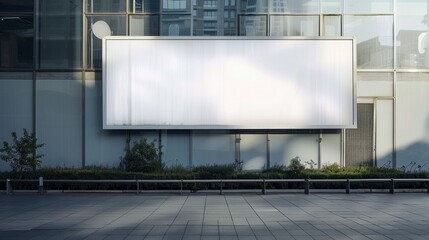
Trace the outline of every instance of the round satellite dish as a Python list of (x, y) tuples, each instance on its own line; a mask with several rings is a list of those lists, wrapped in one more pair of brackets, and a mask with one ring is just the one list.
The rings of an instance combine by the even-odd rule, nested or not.
[(100, 20), (92, 24), (92, 31), (95, 36), (100, 39), (107, 36), (111, 36), (111, 30), (109, 26), (105, 21)]

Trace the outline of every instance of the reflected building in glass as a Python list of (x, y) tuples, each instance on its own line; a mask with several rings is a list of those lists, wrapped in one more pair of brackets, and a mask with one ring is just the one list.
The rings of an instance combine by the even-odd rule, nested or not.
[[(241, 162), (244, 170), (259, 171), (275, 165), (287, 165), (292, 158), (299, 156), (303, 162), (313, 160), (318, 166), (337, 163), (343, 166), (364, 165), (400, 168), (414, 162), (416, 166), (429, 166), (429, 40), (428, 1), (413, 0), (158, 0), (0, 0), (0, 100), (3, 104), (0, 110), (0, 141), (9, 140), (11, 131), (21, 132), (23, 127), (36, 132), (40, 141), (47, 144), (41, 152), (45, 155), (43, 166), (83, 167), (93, 165), (118, 166), (126, 143), (144, 138), (157, 141), (163, 151), (162, 160), (169, 166), (180, 165), (186, 167), (211, 164), (231, 164)], [(317, 129), (245, 130), (241, 129), (219, 130), (102, 130), (102, 38), (106, 36), (199, 36), (272, 37), (355, 37), (357, 66), (356, 83), (358, 129)], [(0, 170), (9, 168), (4, 162), (0, 162)]]

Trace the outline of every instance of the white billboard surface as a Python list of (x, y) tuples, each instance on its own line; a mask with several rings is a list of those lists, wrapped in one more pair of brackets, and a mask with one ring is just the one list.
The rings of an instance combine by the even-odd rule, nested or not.
[(103, 40), (103, 125), (104, 129), (280, 129), (303, 128), (347, 128), (356, 126), (356, 102), (354, 80), (355, 64), (354, 55), (354, 39), (333, 39), (259, 38), (254, 39), (238, 38), (214, 38), (200, 39), (192, 38), (108, 37)]

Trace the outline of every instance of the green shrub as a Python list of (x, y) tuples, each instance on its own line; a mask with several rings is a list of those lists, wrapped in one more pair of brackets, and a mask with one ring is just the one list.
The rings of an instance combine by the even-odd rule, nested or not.
[(36, 150), (45, 144), (38, 144), (37, 139), (34, 133), (29, 134), (27, 130), (24, 128), (22, 137), (18, 138), (16, 132), (11, 133), (13, 139), (11, 144), (5, 141), (3, 143), (3, 148), (0, 149), (1, 154), (0, 157), (2, 160), (8, 162), (13, 172), (18, 172), (18, 178), (22, 177), (23, 172), (34, 171), (41, 165), (41, 160), (40, 160), (43, 156), (43, 154), (36, 154)]
[(301, 162), (301, 160), (299, 156), (296, 157), (291, 159), (290, 163), (287, 167), (287, 171), (292, 175), (295, 176), (300, 175), (305, 168), (305, 167)]
[(156, 140), (149, 143), (146, 139), (143, 139), (138, 142), (135, 142), (133, 147), (131, 149), (127, 150), (125, 156), (121, 160), (121, 165), (126, 171), (141, 172), (145, 172), (149, 173), (154, 172), (160, 172), (164, 170), (165, 164), (161, 161), (160, 157), (160, 153), (158, 149), (155, 145)]

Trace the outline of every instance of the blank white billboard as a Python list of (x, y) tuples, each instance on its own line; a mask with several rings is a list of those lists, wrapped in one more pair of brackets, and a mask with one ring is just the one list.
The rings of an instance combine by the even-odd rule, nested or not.
[(108, 37), (103, 40), (103, 127), (107, 129), (244, 129), (343, 128), (356, 127), (356, 102), (354, 82), (354, 39), (254, 38), (204, 38), (120, 37)]

